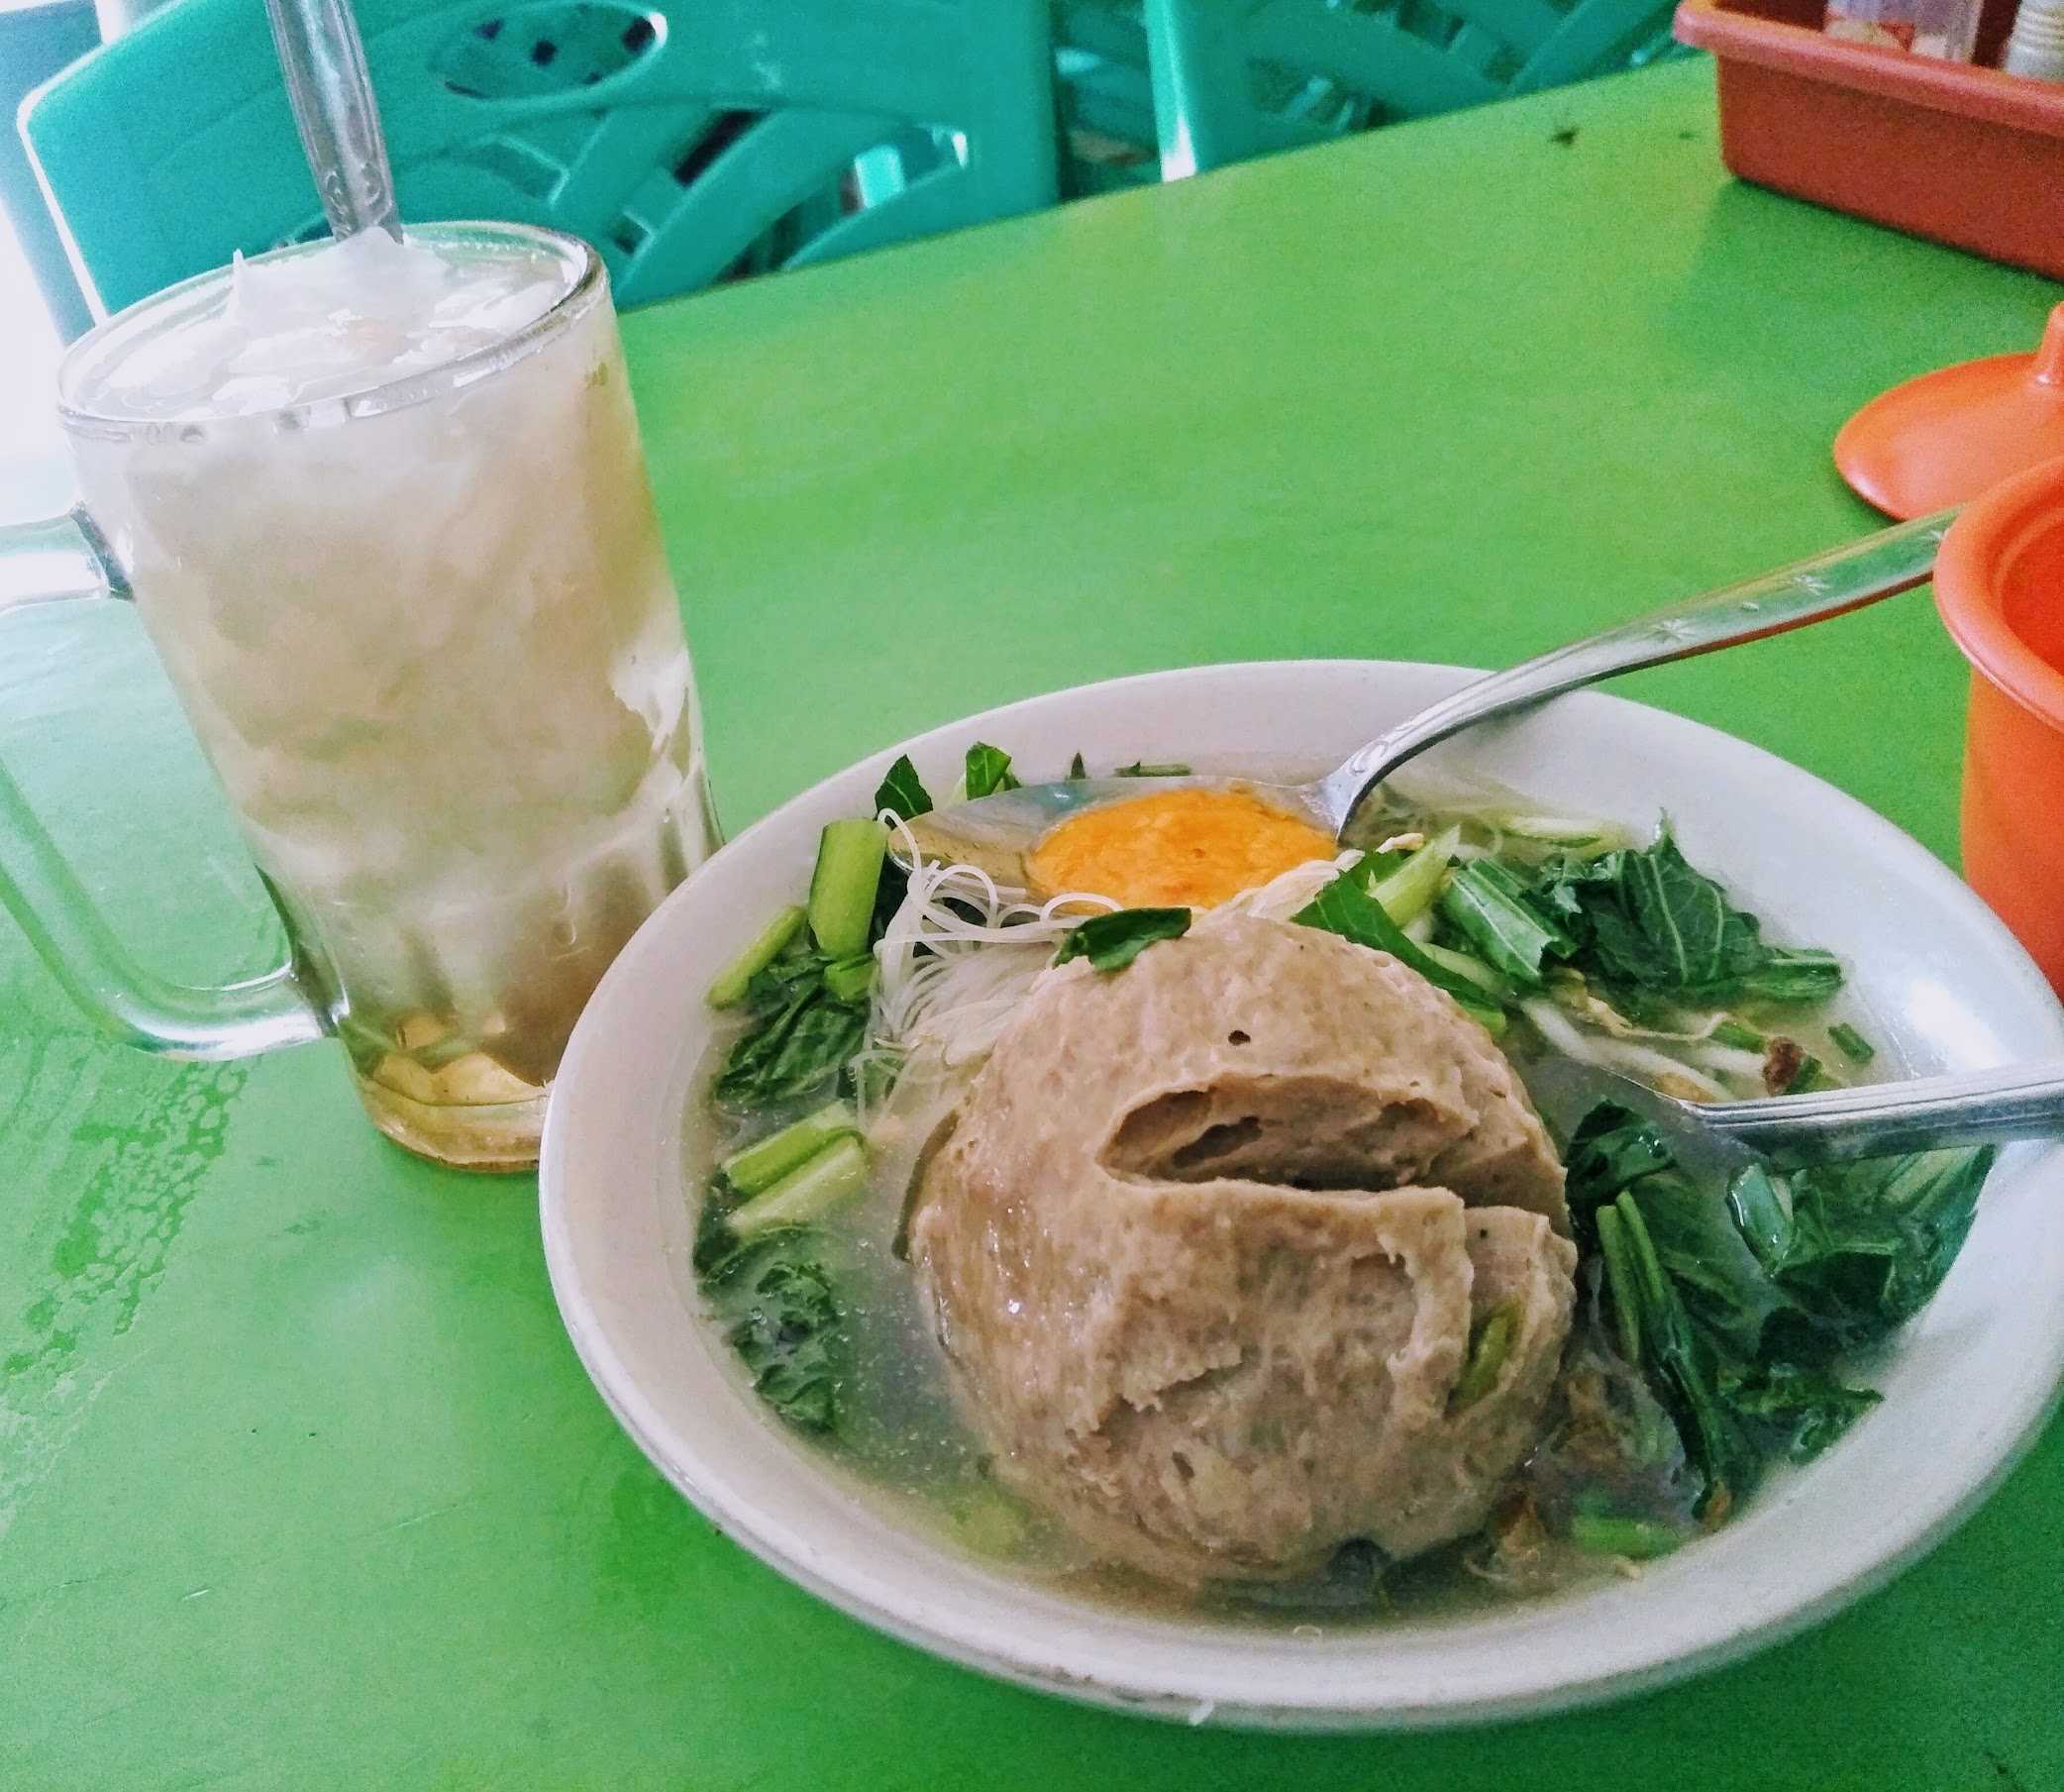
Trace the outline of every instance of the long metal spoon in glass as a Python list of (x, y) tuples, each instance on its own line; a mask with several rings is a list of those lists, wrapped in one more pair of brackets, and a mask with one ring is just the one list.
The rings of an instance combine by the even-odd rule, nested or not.
[(361, 39), (348, 0), (265, 0), (266, 10), (301, 142), (334, 238), (341, 241), (364, 229), (383, 229), (399, 243), (402, 233), (387, 153)]

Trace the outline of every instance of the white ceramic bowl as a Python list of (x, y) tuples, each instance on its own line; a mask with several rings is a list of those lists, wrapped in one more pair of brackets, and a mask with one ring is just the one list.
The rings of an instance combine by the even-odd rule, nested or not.
[[(689, 1073), (709, 1043), (702, 989), (779, 903), (797, 899), (823, 822), (867, 809), (893, 747), (808, 791), (741, 836), (664, 904), (623, 953), (577, 1027), (555, 1090), (544, 1140), (541, 1217), (553, 1285), (571, 1339), (605, 1401), (653, 1462), (718, 1526), (793, 1580), (874, 1626), (955, 1661), (1066, 1696), (1198, 1722), (1324, 1728), (1426, 1725), (1537, 1712), (1624, 1693), (1731, 1658), (1829, 1615), (1926, 1548), (1977, 1504), (2038, 1427), (2064, 1373), (2064, 1148), (2020, 1146), (2003, 1156), (1954, 1273), (1876, 1377), (1887, 1399), (1816, 1464), (1776, 1478), (1734, 1525), (1626, 1580), (1480, 1615), (1403, 1622), (1306, 1637), (1230, 1623), (1168, 1621), (1062, 1595), (995, 1568), (897, 1515), (762, 1411), (696, 1306), (688, 1255), (694, 1194), (680, 1135)], [(2064, 1052), (2058, 1003), (2012, 938), (1949, 871), (1890, 824), (1817, 780), (1727, 735), (1611, 697), (1582, 693), (1516, 723), (1479, 731), (1429, 756), (1429, 768), (1491, 778), (1557, 807), (1646, 825), (1666, 810), (1693, 862), (1714, 869), (1787, 937), (1831, 946), (1852, 966), (1871, 1027), (1918, 1069), (1960, 1069)], [(1180, 758), (1209, 769), (1261, 758), (1324, 764), (1462, 682), (1458, 669), (1395, 663), (1318, 662), (1205, 668), (1137, 678), (1031, 698), (931, 732), (906, 746), (933, 790), (950, 789), (970, 740), (1001, 744), (1030, 776), (1058, 775), (1078, 749), (1093, 763)]]

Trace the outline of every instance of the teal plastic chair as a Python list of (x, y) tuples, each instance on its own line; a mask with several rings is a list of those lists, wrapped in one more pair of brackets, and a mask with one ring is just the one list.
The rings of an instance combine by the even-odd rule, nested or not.
[(1675, 51), (1669, 30), (1674, 0), (1144, 0), (1163, 176), (1176, 178), (1355, 129), (1420, 117), (1557, 86), (1656, 59)]
[[(60, 339), (68, 343), (90, 326), (90, 315), (22, 145), (17, 139), (0, 140), (0, 223), (11, 227)], [(34, 87), (99, 44), (99, 28), (91, 0), (39, 0), (19, 7), (0, 4), (0, 105), (8, 116)]]
[[(1140, 0), (1053, 0), (1054, 75), (1058, 111), (1061, 194), (1066, 199), (1158, 182), (1161, 176), (1146, 30)], [(932, 142), (912, 141), (870, 153), (860, 171), (864, 192), (874, 180), (907, 178), (935, 162), (942, 147), (935, 132)]]
[[(589, 240), (608, 263), (619, 305), (637, 306), (734, 275), (807, 264), (1046, 205), (1058, 197), (1051, 28), (1045, 0), (566, 0), (511, 6), (507, 0), (361, 0), (357, 12), (383, 113), (402, 215), (420, 221), (485, 216), (553, 226)], [(24, 107), (21, 129), (99, 304), (110, 311), (203, 268), (323, 230), (258, 0), (178, 0), (47, 83)]]
[(1056, 88), (1061, 128), (1062, 179), (1067, 197), (1080, 197), (1159, 181), (1159, 147), (1147, 32), (1140, 0), (1056, 0), (1054, 11)]

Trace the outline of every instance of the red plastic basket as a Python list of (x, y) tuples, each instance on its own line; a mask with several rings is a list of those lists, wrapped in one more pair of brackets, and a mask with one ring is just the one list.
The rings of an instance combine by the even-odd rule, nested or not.
[[(2064, 278), (2064, 87), (2006, 74), (1993, 67), (1954, 63), (1827, 38), (1820, 32), (1821, 0), (1685, 0), (1675, 15), (1675, 36), (1715, 54), (1722, 159), (1739, 177), (1999, 261)], [(1978, 37), (1978, 60), (1996, 60), (2012, 24), (2014, 0), (1987, 0)]]

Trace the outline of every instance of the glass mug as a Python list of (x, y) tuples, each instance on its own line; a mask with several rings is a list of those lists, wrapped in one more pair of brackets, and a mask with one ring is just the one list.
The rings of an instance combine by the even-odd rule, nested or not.
[[(289, 960), (267, 976), (213, 991), (174, 987), (130, 964), (0, 772), (0, 896), (79, 1003), (135, 1045), (183, 1057), (222, 1059), (332, 1034), (346, 1046), (357, 1090), (376, 1126), (413, 1152), (469, 1169), (515, 1169), (536, 1162), (547, 1093), (571, 1027), (601, 975), (645, 916), (716, 845), (690, 663), (651, 498), (603, 264), (584, 243), (527, 226), (465, 223), (410, 231), (457, 268), (520, 257), (558, 291), (543, 315), (454, 359), (336, 397), (169, 420), (105, 399), (124, 373), (225, 309), (227, 269), (186, 280), (108, 320), (70, 349), (59, 375), (59, 406), (84, 502), (69, 518), (0, 532), (0, 554), (36, 554), (64, 573), (36, 594), (132, 596), (285, 925)], [(260, 267), (315, 251), (293, 247), (257, 260)]]

